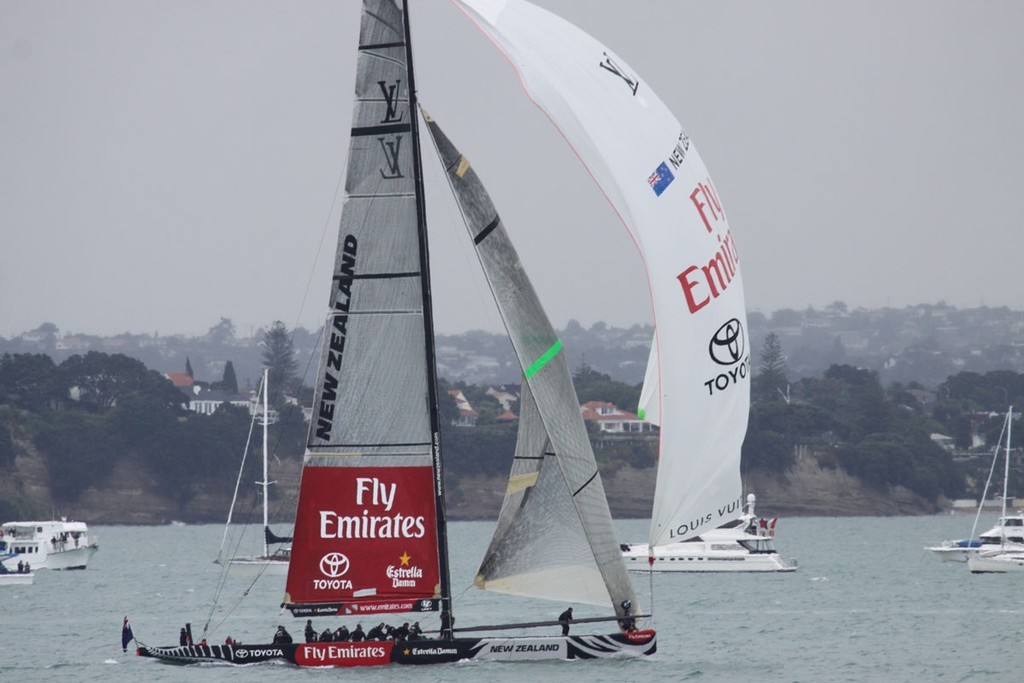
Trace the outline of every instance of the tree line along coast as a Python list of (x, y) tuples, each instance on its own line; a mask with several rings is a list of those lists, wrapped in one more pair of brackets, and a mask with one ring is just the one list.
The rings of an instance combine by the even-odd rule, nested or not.
[[(0, 358), (0, 463), (8, 474), (0, 486), (0, 518), (9, 519), (83, 508), (110, 522), (147, 523), (173, 519), (220, 521), (236, 477), (252, 414), (243, 406), (224, 404), (208, 415), (191, 411), (181, 391), (162, 373), (125, 354), (89, 351), (55, 360), (49, 353), (4, 353)], [(979, 496), (1004, 412), (1024, 399), (1024, 376), (1014, 370), (960, 371), (931, 386), (914, 380), (883, 383), (882, 372), (846, 363), (832, 363), (818, 376), (795, 376), (789, 365), (792, 356), (781, 335), (768, 331), (751, 357), (752, 408), (743, 454), (743, 477), (771, 491), (770, 481), (811, 462), (820, 472), (846, 472), (881, 499), (898, 489), (918, 501), (907, 509), (925, 512), (940, 510), (952, 499)], [(458, 518), (461, 488), (506, 475), (514, 447), (517, 386), (442, 379), (440, 390), (447, 485)], [(276, 322), (262, 332), (260, 364), (270, 367), (273, 407), (277, 420), (271, 427), (276, 460), (297, 473), (305, 442), (311, 390), (302, 382), (295, 332)], [(616, 475), (639, 477), (652, 495), (657, 432), (607, 433), (597, 422), (588, 424), (614, 508)], [(641, 383), (619, 380), (579, 359), (573, 375), (581, 405), (594, 401), (620, 408), (625, 414), (636, 409)], [(204, 388), (240, 392), (236, 363), (226, 359), (217, 378), (193, 380)], [(759, 490), (762, 505), (778, 510), (800, 510), (799, 500), (769, 500)], [(1012, 460), (1011, 493), (1018, 493), (1021, 464), (1019, 454)], [(456, 395), (477, 413), (470, 427), (461, 417)], [(490, 515), (486, 506), (462, 510), (466, 517)], [(616, 512), (628, 515), (645, 509), (641, 500)], [(195, 374), (190, 355), (185, 354), (180, 374)], [(142, 489), (144, 499), (124, 500), (123, 492)], [(593, 327), (591, 334), (610, 336), (609, 328)], [(133, 502), (151, 511), (132, 515)], [(108, 510), (99, 510), (101, 500), (108, 500)]]

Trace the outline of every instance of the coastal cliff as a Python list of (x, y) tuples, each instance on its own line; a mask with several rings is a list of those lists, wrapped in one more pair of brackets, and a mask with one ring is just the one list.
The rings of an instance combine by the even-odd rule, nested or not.
[[(185, 490), (171, 492), (130, 456), (120, 459), (101, 485), (90, 487), (73, 503), (60, 503), (53, 498), (43, 461), (29, 444), (19, 443), (19, 453), (0, 478), (0, 497), (5, 515), (29, 519), (61, 515), (98, 525), (109, 524), (148, 525), (177, 521), (189, 523), (217, 523), (225, 521), (231, 496), (201, 485)], [(838, 467), (822, 467), (813, 456), (801, 452), (792, 468), (783, 474), (749, 473), (744, 476), (744, 493), (756, 493), (758, 500), (757, 511), (764, 516), (879, 516), (934, 514), (942, 511), (942, 502), (929, 501), (899, 486), (884, 492), (870, 487)], [(496, 519), (507, 480), (499, 476), (449, 476), (446, 482), (449, 520)], [(655, 485), (655, 469), (624, 466), (602, 475), (613, 516), (620, 518), (648, 518)], [(289, 521), (301, 471), (298, 460), (283, 460), (275, 464), (271, 477), (276, 483), (276, 521)], [(258, 501), (254, 496), (241, 496), (235, 519), (256, 513)]]

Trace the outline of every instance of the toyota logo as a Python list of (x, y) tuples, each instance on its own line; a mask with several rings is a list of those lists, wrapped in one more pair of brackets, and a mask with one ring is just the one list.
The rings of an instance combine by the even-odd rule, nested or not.
[(331, 578), (337, 578), (346, 574), (349, 569), (349, 560), (344, 554), (336, 552), (325, 554), (320, 561), (320, 570), (324, 576)]
[(741, 322), (734, 317), (721, 326), (712, 337), (709, 344), (709, 353), (713, 361), (720, 365), (734, 365), (744, 357), (745, 349), (745, 339)]

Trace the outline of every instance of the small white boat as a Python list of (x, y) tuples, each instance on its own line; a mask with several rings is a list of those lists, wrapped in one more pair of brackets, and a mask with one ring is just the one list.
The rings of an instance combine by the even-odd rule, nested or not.
[[(955, 542), (955, 546), (964, 556), (969, 569), (972, 573), (1003, 573), (1024, 571), (1024, 516), (1020, 515), (1015, 516), (1007, 515), (1008, 483), (1010, 469), (1013, 410), (1012, 405), (1007, 412), (1003, 430), (995, 449), (992, 466), (981, 499), (985, 500), (994, 475), (1005, 435), (1005, 450), (1002, 497), (1002, 513), (996, 526), (981, 537), (981, 544), (972, 541), (962, 542)], [(943, 558), (956, 557), (953, 550), (946, 551), (947, 544), (942, 544), (937, 551)], [(977, 515), (974, 522), (976, 527), (978, 520)], [(978, 515), (980, 516), (982, 507), (980, 505)]]
[[(34, 569), (85, 569), (89, 561), (98, 549), (98, 538), (90, 535), (86, 523), (62, 519), (49, 521), (28, 521), (4, 523), (0, 529), (0, 552), (16, 553)], [(13, 558), (2, 561), (8, 569), (13, 569), (12, 563), (17, 564)]]
[(1006, 547), (1024, 551), (1024, 511), (1017, 514), (1001, 517), (995, 525), (976, 539), (967, 539), (947, 540), (935, 546), (931, 546), (926, 548), (945, 562), (967, 562), (970, 551), (976, 551), (979, 555)]
[(20, 567), (10, 569), (3, 563), (8, 560), (15, 560), (20, 556), (15, 553), (4, 553), (0, 555), (0, 586), (7, 585), (29, 585), (33, 583), (34, 579), (34, 573), (30, 568), (26, 570), (23, 563)]
[(1006, 548), (980, 552), (970, 552), (967, 561), (968, 567), (972, 573), (997, 573), (1024, 572), (1024, 546), (1020, 549), (1013, 550)]
[(623, 556), (630, 571), (682, 572), (781, 572), (796, 571), (797, 565), (796, 560), (784, 561), (774, 547), (774, 533), (776, 520), (759, 519), (754, 513), (755, 495), (748, 494), (746, 512), (738, 519), (686, 541), (655, 546), (653, 564), (649, 561), (648, 544), (622, 544)]

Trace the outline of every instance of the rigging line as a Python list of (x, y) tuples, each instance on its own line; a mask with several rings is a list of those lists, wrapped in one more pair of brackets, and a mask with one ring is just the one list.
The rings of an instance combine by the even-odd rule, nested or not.
[[(251, 519), (252, 511), (251, 506), (242, 531), (233, 537), (233, 542), (229, 546), (229, 557), (224, 557), (218, 581), (215, 586), (213, 600), (204, 627), (204, 636), (228, 580), (231, 557), (236, 556), (240, 547), (245, 528)], [(238, 491), (243, 473), (255, 426), (256, 415), (254, 414), (250, 423), (250, 427), (236, 485), (223, 536), (221, 546), (218, 552), (218, 560), (222, 559), (224, 549), (231, 527), (231, 518), (237, 498)], [(261, 380), (261, 387), (265, 392), (266, 388)]]
[[(251, 443), (256, 421), (256, 413), (254, 412), (251, 418), (249, 431), (239, 469), (239, 473), (236, 482), (230, 506), (220, 547), (218, 553), (218, 559), (221, 558), (230, 528), (234, 508), (237, 501), (238, 493), (244, 468)], [(266, 390), (263, 381), (262, 377), (260, 387), (262, 392)]]
[(993, 451), (993, 457), (988, 478), (982, 493), (981, 502), (976, 513), (970, 536), (971, 539), (975, 538), (978, 524), (982, 510), (983, 504), (987, 497), (988, 491), (991, 484), (998, 458), (999, 451), (1010, 420), (1010, 414), (1008, 413), (1007, 417), (1004, 421), (999, 438)]
[(308, 299), (316, 271), (316, 267), (321, 255), (328, 232), (329, 228), (332, 224), (331, 219), (334, 213), (334, 207), (337, 206), (339, 194), (345, 178), (347, 167), (343, 167), (341, 172), (338, 178), (328, 213), (324, 221), (318, 246), (309, 273), (302, 297), (300, 301), (299, 311), (296, 317), (295, 323), (292, 328), (291, 338), (294, 342), (294, 331), (299, 325), (305, 305)]
[[(291, 518), (294, 519), (294, 511), (297, 506), (297, 487), (292, 488), (285, 492), (282, 486), (281, 494), (272, 508), (277, 518), (286, 508), (292, 512)], [(319, 358), (326, 325), (321, 325), (318, 329), (315, 342), (306, 360), (306, 365), (301, 378), (301, 384), (305, 386), (306, 380), (310, 375), (312, 365), (315, 359)], [(271, 453), (277, 463), (281, 462), (278, 453), (293, 421), (289, 419), (284, 421), (283, 427), (278, 431)], [(295, 413), (294, 406), (290, 406), (289, 418)], [(301, 472), (301, 456), (300, 454), (300, 474)], [(294, 533), (294, 521), (291, 526)], [(250, 510), (249, 518), (251, 519), (252, 511)]]

